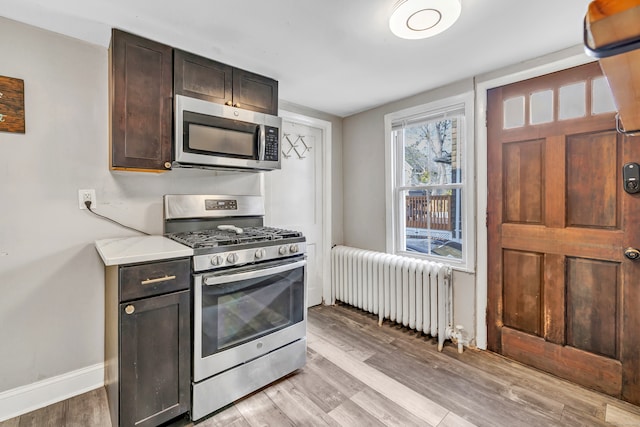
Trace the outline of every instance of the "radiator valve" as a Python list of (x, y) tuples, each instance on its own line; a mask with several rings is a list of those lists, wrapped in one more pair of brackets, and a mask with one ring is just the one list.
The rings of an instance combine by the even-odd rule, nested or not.
[(468, 338), (465, 330), (463, 325), (456, 325), (454, 330), (448, 327), (448, 333), (449, 337), (453, 343), (457, 344), (458, 348), (458, 353), (462, 354), (463, 352), (464, 345), (469, 345)]

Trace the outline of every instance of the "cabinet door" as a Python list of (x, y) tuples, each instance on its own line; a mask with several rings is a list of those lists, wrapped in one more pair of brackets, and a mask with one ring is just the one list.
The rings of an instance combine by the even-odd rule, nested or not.
[(111, 68), (110, 90), (111, 104), (111, 169), (164, 170), (171, 168), (172, 92), (172, 48), (167, 46), (117, 30), (113, 30), (110, 52)]
[(244, 109), (274, 115), (278, 115), (278, 81), (243, 70), (235, 68), (233, 71), (233, 104)]
[(120, 304), (119, 311), (121, 333), (120, 334), (120, 426), (156, 426), (188, 411), (190, 407), (190, 311), (189, 290), (173, 293)]
[(233, 99), (232, 94), (232, 67), (209, 59), (176, 49), (174, 52), (174, 83), (175, 93), (208, 101), (221, 104), (231, 103)]

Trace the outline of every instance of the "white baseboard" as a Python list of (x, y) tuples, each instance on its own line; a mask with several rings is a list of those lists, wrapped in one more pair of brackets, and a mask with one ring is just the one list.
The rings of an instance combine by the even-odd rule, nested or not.
[(98, 364), (23, 386), (0, 393), (0, 422), (32, 411), (100, 387), (104, 386), (104, 363)]

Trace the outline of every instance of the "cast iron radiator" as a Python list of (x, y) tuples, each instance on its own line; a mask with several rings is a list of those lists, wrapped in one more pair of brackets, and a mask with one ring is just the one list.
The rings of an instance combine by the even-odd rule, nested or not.
[(343, 246), (335, 246), (331, 252), (332, 284), (337, 300), (371, 313), (378, 315), (380, 326), (385, 319), (438, 338), (438, 350), (442, 350), (445, 340), (451, 338), (455, 333), (452, 327), (453, 314), (452, 309), (452, 273), (450, 267), (439, 263)]

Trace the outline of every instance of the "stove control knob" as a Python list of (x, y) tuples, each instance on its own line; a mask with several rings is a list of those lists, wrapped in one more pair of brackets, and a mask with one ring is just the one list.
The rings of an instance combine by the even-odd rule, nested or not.
[(238, 255), (234, 253), (232, 253), (227, 256), (227, 261), (231, 264), (235, 264), (238, 260)]
[(291, 245), (290, 246), (289, 251), (292, 253), (297, 253), (299, 249), (297, 244), (293, 244)]
[(282, 255), (286, 255), (288, 250), (287, 246), (281, 246), (279, 249), (279, 254)]
[(210, 261), (213, 266), (217, 266), (221, 265), (223, 261), (222, 257), (218, 255), (213, 255), (215, 256), (212, 256)]
[(255, 257), (256, 259), (260, 259), (264, 258), (266, 254), (266, 250), (264, 249), (257, 249), (255, 253)]

